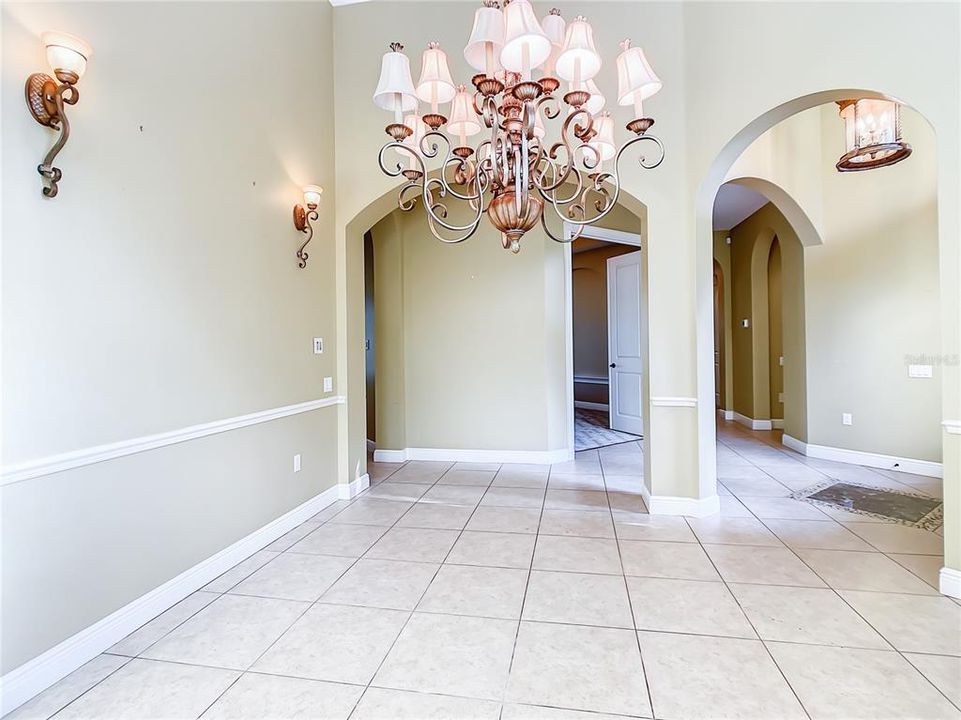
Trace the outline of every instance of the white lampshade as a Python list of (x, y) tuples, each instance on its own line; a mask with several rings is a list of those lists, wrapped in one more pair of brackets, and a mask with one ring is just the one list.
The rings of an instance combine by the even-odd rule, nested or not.
[(421, 75), (416, 90), (417, 97), (422, 101), (429, 103), (446, 103), (452, 100), (456, 92), (449, 68), (446, 54), (436, 42), (430, 42), (423, 54)]
[(582, 106), (592, 115), (597, 115), (604, 107), (606, 103), (606, 99), (597, 86), (594, 80), (588, 80), (585, 84), (585, 88), (591, 95), (590, 99)]
[(614, 122), (609, 112), (604, 112), (599, 115), (595, 116), (593, 120), (593, 128), (597, 133), (588, 144), (599, 152), (601, 162), (611, 159), (616, 155), (616, 146), (614, 138)]
[(493, 74), (494, 68), (487, 68), (487, 45), (491, 44), (492, 58), (496, 61), (504, 44), (504, 17), (502, 11), (486, 1), (484, 6), (475, 11), (474, 22), (470, 37), (464, 51), (464, 56), (470, 66), (477, 70)]
[(640, 47), (631, 47), (631, 40), (626, 40), (621, 43), (623, 51), (617, 58), (618, 76), (618, 103), (623, 106), (630, 105), (650, 97), (661, 89), (662, 83), (652, 69)]
[(408, 57), (402, 53), (403, 46), (395, 43), (391, 45), (391, 50), (383, 55), (380, 78), (373, 97), (374, 104), (382, 109), (394, 112), (409, 112), (417, 109), (417, 98), (411, 77)]
[(307, 185), (302, 188), (305, 204), (308, 206), (319, 206), (320, 198), (323, 192), (323, 188), (317, 185)]
[(552, 8), (550, 12), (541, 22), (542, 27), (549, 40), (551, 41), (552, 50), (550, 55), (544, 65), (544, 72), (546, 76), (554, 76), (556, 61), (563, 49), (566, 37), (566, 21), (561, 17), (560, 12), (557, 8)]
[(472, 97), (464, 85), (459, 85), (452, 103), (450, 119), (447, 124), (447, 131), (451, 136), (466, 137), (472, 136), (480, 132), (481, 126), (473, 107)]
[(42, 33), (41, 41), (45, 46), (48, 63), (54, 71), (64, 71), (75, 74), (78, 79), (84, 74), (87, 62), (92, 54), (92, 49), (88, 43), (78, 37), (58, 31), (47, 31)]
[(594, 43), (592, 27), (583, 16), (577, 16), (567, 27), (564, 47), (556, 61), (555, 71), (560, 78), (569, 82), (581, 83), (596, 76), (601, 69), (601, 58), (597, 52)]
[(542, 65), (551, 54), (551, 42), (538, 21), (529, 0), (513, 0), (504, 9), (505, 33), (504, 45), (500, 53), (500, 62), (505, 69), (517, 72), (529, 71)]

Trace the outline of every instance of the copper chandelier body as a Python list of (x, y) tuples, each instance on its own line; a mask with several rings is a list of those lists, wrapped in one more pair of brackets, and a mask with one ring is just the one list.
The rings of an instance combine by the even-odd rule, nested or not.
[[(444, 243), (460, 243), (475, 233), (485, 215), (501, 235), (503, 247), (518, 253), (522, 236), (538, 224), (556, 242), (572, 242), (583, 228), (610, 213), (620, 193), (620, 160), (628, 148), (647, 142), (653, 153), (639, 153), (639, 166), (648, 169), (658, 166), (665, 156), (662, 142), (647, 132), (655, 121), (643, 113), (642, 102), (662, 87), (641, 49), (624, 40), (618, 60), (618, 104), (633, 107), (633, 119), (625, 125), (632, 137), (618, 147), (615, 141), (613, 116), (602, 111), (605, 101), (593, 80), (601, 68), (590, 24), (580, 15), (567, 25), (555, 8), (539, 23), (529, 0), (507, 0), (502, 8), (493, 0), (488, 0), (475, 13), (474, 26), (463, 56), (479, 72), (472, 77), (473, 92), (452, 83), (445, 53), (433, 42), (424, 52), (421, 77), (415, 89), (410, 77), (409, 62), (398, 42), (383, 57), (380, 81), (374, 96), (375, 105), (394, 112), (394, 121), (385, 128), (391, 139), (381, 148), (378, 159), (383, 173), (406, 180), (397, 197), (400, 210), (411, 211), (421, 199), (432, 234)], [(466, 221), (453, 222), (447, 207), (453, 200), (470, 209)], [(573, 232), (553, 232), (546, 219), (549, 213), (574, 227)], [(555, 139), (549, 139), (548, 125), (560, 125)], [(419, 116), (418, 102), (429, 103), (429, 111)], [(450, 119), (440, 109), (450, 102)], [(429, 173), (428, 162), (437, 165), (437, 173)], [(476, 144), (469, 144), (467, 138), (479, 134)], [(398, 152), (406, 163), (395, 160)]]

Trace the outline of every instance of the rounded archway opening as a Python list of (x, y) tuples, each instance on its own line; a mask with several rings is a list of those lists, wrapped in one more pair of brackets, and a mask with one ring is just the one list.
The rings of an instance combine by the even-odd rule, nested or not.
[[(392, 304), (389, 294), (375, 295), (374, 306), (387, 308), (374, 321), (400, 310), (405, 339), (401, 357), (408, 361), (401, 395), (391, 395), (377, 377), (377, 414), (392, 413), (401, 434), (376, 431), (378, 460), (424, 457), (433, 449), (441, 456), (512, 457), (514, 462), (561, 461), (573, 447), (573, 427), (568, 438), (567, 405), (573, 410), (572, 369), (566, 367), (564, 344), (569, 339), (569, 284), (565, 290), (564, 257), (570, 246), (552, 242), (538, 227), (528, 233), (517, 256), (503, 249), (486, 217), (475, 235), (460, 244), (444, 245), (431, 236), (422, 209), (402, 213), (397, 207), (398, 187), (373, 198), (345, 227), (344, 254), (347, 300), (342, 312), (345, 322), (343, 369), (348, 380), (347, 403), (342, 421), (347, 429), (341, 455), (352, 477), (364, 475), (368, 453), (368, 408), (365, 398), (369, 318), (366, 311), (365, 238), (373, 229), (373, 243), (378, 243), (378, 229), (392, 235), (404, 286)], [(617, 208), (601, 225), (647, 236), (647, 206), (622, 189)], [(523, 422), (511, 417), (509, 403), (495, 411), (491, 405), (504, 392), (535, 414)], [(630, 220), (630, 229), (608, 221), (616, 215)], [(458, 347), (477, 346), (473, 356), (460, 356)], [(423, 411), (427, 395), (440, 413)], [(461, 404), (443, 398), (456, 390)], [(526, 316), (533, 306), (541, 313), (536, 320)], [(518, 432), (517, 427), (536, 428), (536, 434)], [(411, 453), (379, 453), (383, 450), (415, 450)], [(377, 359), (385, 347), (376, 342)]]
[[(942, 346), (940, 317), (953, 303), (942, 286), (944, 247), (957, 247), (957, 238), (946, 237), (938, 215), (937, 139), (929, 120), (906, 105), (905, 139), (918, 146), (910, 158), (899, 164), (857, 173), (839, 173), (834, 166), (844, 147), (844, 125), (834, 101), (848, 97), (883, 97), (882, 93), (846, 90), (810, 94), (772, 109), (741, 130), (718, 155), (700, 187), (697, 202), (699, 304), (706, 305), (719, 240), (711, 221), (719, 188), (734, 184), (757, 192), (781, 221), (751, 224), (752, 237), (741, 233), (741, 240), (751, 244), (748, 288), (767, 290), (780, 273), (783, 308), (783, 366), (774, 341), (776, 303), (762, 291), (748, 310), (734, 310), (733, 330), (766, 347), (754, 356), (754, 380), (766, 375), (767, 383), (754, 382), (756, 421), (795, 423), (775, 444), (817, 459), (804, 461), (843, 477), (861, 473), (863, 481), (939, 496), (943, 435), (939, 424), (951, 404), (941, 394), (937, 368), (925, 385), (912, 378), (911, 358), (938, 358), (949, 349)], [(805, 123), (809, 117), (823, 142), (817, 148), (794, 143), (796, 165), (786, 170), (772, 163), (790, 154), (770, 152), (762, 163), (757, 148), (771, 150), (770, 131)], [(699, 362), (705, 378), (713, 374), (718, 334), (702, 320), (699, 315)], [(791, 254), (800, 257), (800, 303), (792, 310), (789, 299)], [(800, 356), (791, 352), (789, 322), (794, 322), (803, 343)], [(812, 154), (818, 173), (813, 182), (801, 171), (805, 154)], [(778, 413), (777, 372), (783, 372), (784, 413)], [(713, 235), (715, 253), (707, 256), (708, 238)], [(790, 227), (794, 239), (781, 232)], [(904, 349), (930, 347), (928, 352)]]

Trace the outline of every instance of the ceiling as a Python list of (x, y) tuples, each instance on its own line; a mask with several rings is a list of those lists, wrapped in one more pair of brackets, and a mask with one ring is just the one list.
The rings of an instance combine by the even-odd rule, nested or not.
[(744, 220), (765, 205), (768, 201), (766, 197), (751, 189), (735, 183), (727, 183), (721, 186), (716, 197), (713, 214), (713, 230), (729, 230)]

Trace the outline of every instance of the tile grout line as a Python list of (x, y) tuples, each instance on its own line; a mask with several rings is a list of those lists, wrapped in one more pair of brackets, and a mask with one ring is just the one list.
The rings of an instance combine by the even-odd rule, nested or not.
[(498, 718), (502, 720), (504, 707), (508, 700), (508, 692), (521, 626), (523, 620), (527, 597), (540, 535), (540, 528), (546, 503), (547, 492), (550, 486), (550, 478), (553, 471), (551, 464), (548, 468), (547, 478), (542, 495), (537, 527), (534, 537), (534, 544), (531, 550), (531, 555), (527, 571), (527, 575), (516, 627), (506, 674), (501, 693), (501, 708)]
[[(944, 692), (939, 689), (933, 682), (912, 663), (910, 661), (899, 649), (866, 618), (840, 593), (838, 589), (834, 587), (829, 583), (812, 567), (792, 548), (785, 544), (788, 550), (806, 567), (817, 577), (823, 582), (827, 588), (831, 590), (840, 601), (853, 612), (885, 642), (889, 645), (890, 649), (894, 652), (909, 666), (919, 675), (944, 698), (953, 705), (954, 703), (946, 696)], [(763, 519), (754, 514), (754, 517), (770, 532), (774, 532)], [(759, 637), (767, 649), (767, 642), (759, 633)], [(768, 651), (777, 666), (777, 663), (769, 649)], [(918, 595), (918, 597), (935, 597), (933, 596), (926, 596)], [(884, 594), (903, 594), (901, 593), (881, 593)], [(839, 525), (843, 527), (845, 526), (841, 523), (837, 521)], [(866, 543), (873, 547), (875, 547), (870, 543)], [(779, 671), (781, 667), (778, 665)], [(832, 646), (824, 646), (827, 647), (834, 647)], [(786, 675), (784, 680), (787, 680)], [(748, 508), (750, 512), (754, 513)], [(735, 600), (737, 601), (736, 595)]]
[[(613, 509), (610, 505), (610, 500), (603, 458), (599, 458), (605, 491), (608, 496), (609, 511), (614, 533), (614, 542), (618, 555), (625, 592), (631, 617), (633, 638), (638, 651), (638, 656), (641, 666), (641, 671), (644, 681), (652, 718), (657, 716), (654, 706), (654, 700), (641, 645), (636, 614), (623, 559), (617, 525)], [(645, 481), (642, 475), (639, 479), (642, 485)], [(646, 503), (642, 500), (645, 508), (649, 513)]]

